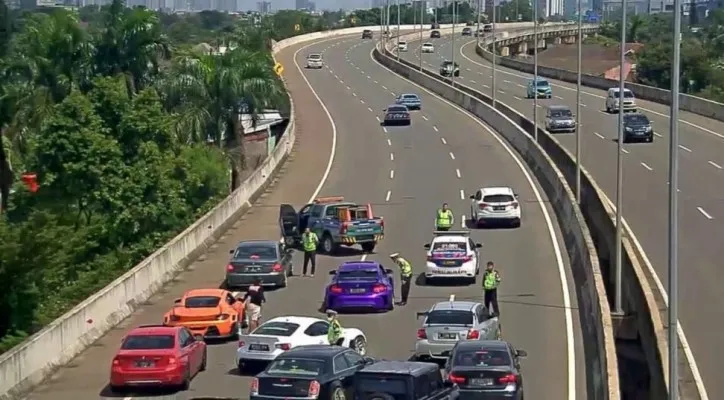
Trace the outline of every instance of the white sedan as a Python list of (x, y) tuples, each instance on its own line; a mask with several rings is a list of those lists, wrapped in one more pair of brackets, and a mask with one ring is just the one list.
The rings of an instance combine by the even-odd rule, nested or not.
[(421, 52), (424, 53), (434, 53), (435, 49), (433, 44), (431, 43), (423, 43), (421, 47)]
[[(266, 362), (274, 360), (279, 354), (294, 347), (305, 345), (329, 344), (327, 337), (329, 322), (318, 318), (297, 316), (283, 316), (274, 318), (264, 323), (248, 335), (241, 335), (239, 339), (236, 362), (242, 372), (246, 364), (257, 362)], [(366, 335), (360, 330), (355, 328), (343, 327), (343, 341), (342, 346), (352, 348), (362, 356), (366, 355), (367, 345)]]
[(424, 245), (427, 250), (427, 261), (424, 275), (426, 280), (451, 278), (468, 280), (474, 284), (479, 273), (479, 250), (483, 245), (479, 243), (475, 243), (470, 239), (468, 231), (436, 231), (432, 243)]

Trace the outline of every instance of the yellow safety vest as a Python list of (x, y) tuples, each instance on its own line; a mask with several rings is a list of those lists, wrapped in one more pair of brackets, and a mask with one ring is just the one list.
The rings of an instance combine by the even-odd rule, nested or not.
[(303, 247), (305, 252), (309, 252), (316, 251), (318, 242), (318, 238), (316, 234), (313, 232), (308, 233), (310, 234), (303, 234), (302, 237), (303, 243)]
[(500, 281), (500, 277), (497, 271), (494, 270), (489, 272), (487, 270), (484, 275), (483, 286), (485, 290), (489, 290), (496, 289)]
[(339, 321), (335, 319), (335, 320), (331, 321), (328, 331), (328, 341), (330, 345), (334, 345), (339, 339), (342, 335), (343, 329)]
[(400, 268), (400, 272), (402, 277), (405, 278), (409, 277), (413, 275), (411, 264), (406, 260), (405, 259), (400, 257), (396, 261), (396, 262)]
[(451, 210), (449, 210), (443, 211), (441, 208), (438, 212), (437, 219), (436, 223), (437, 227), (443, 227), (443, 228), (452, 226), (453, 216)]

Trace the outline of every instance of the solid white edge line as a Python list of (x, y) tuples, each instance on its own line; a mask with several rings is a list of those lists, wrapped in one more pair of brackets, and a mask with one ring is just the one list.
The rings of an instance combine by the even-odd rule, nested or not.
[(377, 61), (373, 55), (374, 47), (370, 53), (371, 59), (384, 70), (401, 80), (405, 80), (465, 115), (482, 127), (508, 152), (522, 172), (532, 189), (545, 220), (555, 256), (561, 283), (566, 329), (567, 365), (567, 374), (568, 400), (576, 400), (576, 374), (575, 341), (573, 329), (573, 322), (570, 292), (563, 257), (553, 223), (539, 190), (529, 172), (518, 156), (500, 136), (475, 116), (462, 108), (414, 82), (391, 71)]

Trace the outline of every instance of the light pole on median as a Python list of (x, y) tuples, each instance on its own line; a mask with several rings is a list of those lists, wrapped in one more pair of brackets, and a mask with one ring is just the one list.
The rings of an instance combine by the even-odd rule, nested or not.
[(425, 8), (422, 2), (420, 2), (420, 22), (421, 26), (419, 40), (420, 38), (420, 52), (419, 56), (420, 61), (419, 66), (420, 71), (422, 72), (423, 68), (422, 54), (422, 47), (424, 23), (424, 12)]
[(578, 0), (577, 9), (578, 7), (578, 24), (577, 75), (576, 110), (575, 120), (576, 122), (576, 147), (575, 151), (576, 163), (576, 173), (575, 190), (576, 200), (579, 205), (581, 204), (581, 150), (581, 137), (580, 132), (581, 128), (581, 90), (582, 68), (582, 42), (583, 38), (582, 31), (582, 0)]
[(495, 44), (496, 36), (496, 7), (495, 0), (493, 0), (492, 11), (492, 23), (492, 40), (493, 44), (491, 49), (492, 51), (492, 74), (491, 76), (492, 80), (491, 84), (492, 90), (492, 104), (495, 109), (496, 105), (496, 53), (497, 49)]
[(482, 0), (478, 0), (477, 3), (477, 29), (475, 34), (476, 38), (476, 46), (479, 46), (480, 40), (481, 35), (480, 35), (481, 15), (481, 6)]
[(401, 23), (400, 16), (401, 12), (400, 11), (400, 0), (397, 0), (397, 31), (396, 35), (397, 39), (397, 60), (399, 63), (401, 53), (399, 44), (400, 42), (400, 37), (401, 31), (400, 27)]
[(679, 162), (678, 157), (679, 136), (678, 127), (679, 103), (680, 68), (681, 18), (681, 0), (674, 0), (674, 22), (673, 55), (670, 120), (669, 173), (669, 196), (668, 273), (669, 285), (668, 289), (669, 297), (668, 321), (669, 325), (668, 339), (669, 371), (669, 400), (678, 400), (678, 381), (679, 377), (678, 360), (678, 177)]
[(627, 0), (622, 0), (622, 11), (621, 28), (619, 78), (618, 107), (617, 155), (616, 206), (616, 227), (615, 250), (615, 289), (614, 312), (619, 315), (623, 313), (622, 304), (622, 211), (623, 155), (624, 120), (625, 60), (625, 56), (627, 12)]
[(454, 88), (455, 82), (455, 36), (456, 14), (457, 0), (453, 0), (452, 9), (452, 39), (451, 46), (452, 44), (451, 53), (452, 71), (451, 76), (451, 84)]
[(538, 139), (537, 120), (538, 96), (538, 52), (538, 6), (539, 0), (533, 0), (534, 6), (534, 14), (533, 18), (534, 28), (534, 40), (533, 38), (534, 46), (534, 61), (533, 94), (534, 101), (533, 102), (533, 133), (536, 143)]

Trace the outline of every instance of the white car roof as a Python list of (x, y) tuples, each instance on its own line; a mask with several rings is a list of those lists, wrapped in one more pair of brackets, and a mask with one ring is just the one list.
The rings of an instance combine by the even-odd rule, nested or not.
[(470, 237), (459, 235), (460, 236), (446, 235), (444, 236), (438, 236), (434, 237), (432, 242), (435, 243), (450, 243), (463, 242), (467, 243), (469, 238)]
[[(619, 92), (619, 88), (609, 88), (609, 91), (616, 93)], [(631, 90), (627, 88), (624, 88), (624, 92), (631, 92)]]
[(488, 187), (484, 188), (481, 188), (482, 194), (483, 196), (492, 195), (514, 195), (514, 191), (509, 187)]

